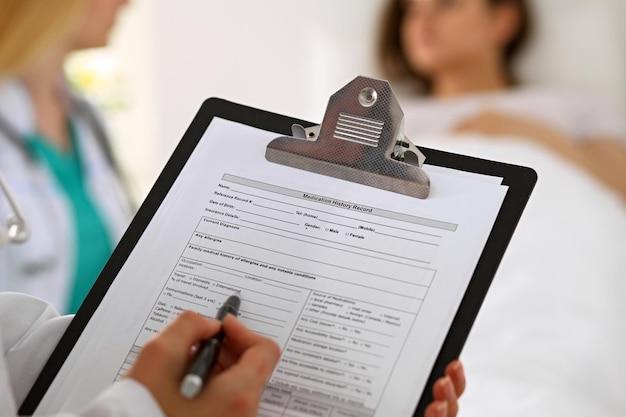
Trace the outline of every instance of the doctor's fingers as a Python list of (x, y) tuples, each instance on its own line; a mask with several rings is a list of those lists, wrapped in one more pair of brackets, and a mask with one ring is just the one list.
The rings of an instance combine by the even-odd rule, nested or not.
[[(208, 385), (200, 399), (210, 405), (212, 410), (220, 411), (215, 414), (224, 417), (237, 416), (256, 416), (260, 399), (266, 383), (280, 355), (279, 347), (269, 339), (262, 338), (244, 350), (240, 356), (230, 352), (230, 360), (234, 362), (211, 378)], [(221, 357), (226, 352), (222, 349)]]
[(466, 387), (466, 380), (464, 368), (461, 361), (457, 360), (450, 363), (446, 368), (445, 372), (446, 376), (450, 377), (454, 386), (455, 391), (458, 398), (462, 396), (465, 391)]
[(447, 414), (443, 414), (439, 407), (437, 417), (440, 415), (447, 417), (455, 417), (458, 413), (459, 408), (458, 401), (459, 396), (457, 395), (454, 384), (448, 375), (437, 380), (433, 388), (434, 403), (445, 403), (446, 405)]
[(427, 408), (424, 414), (424, 417), (450, 417), (448, 413), (448, 406), (447, 402), (443, 401), (433, 401)]
[(219, 364), (222, 371), (219, 376), (220, 380), (226, 380), (226, 384), (230, 386), (229, 379), (242, 379), (250, 381), (254, 385), (258, 385), (262, 387), (271, 373), (280, 356), (280, 349), (276, 343), (267, 338), (252, 332), (233, 317), (229, 316), (224, 321), (225, 342), (219, 360)]

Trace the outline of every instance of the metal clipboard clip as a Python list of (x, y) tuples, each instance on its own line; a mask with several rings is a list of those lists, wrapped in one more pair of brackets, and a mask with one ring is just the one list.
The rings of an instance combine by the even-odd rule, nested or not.
[(424, 199), (428, 197), (430, 190), (430, 181), (428, 175), (422, 168), (425, 158), (421, 151), (404, 135), (404, 114), (391, 88), (389, 82), (365, 77), (358, 77), (331, 97), (322, 124), (308, 128), (297, 125), (292, 126), (292, 137), (280, 137), (270, 142), (266, 149), (266, 159), (271, 162), (414, 197)]
[(26, 221), (26, 220), (2, 174), (0, 174), (0, 191), (3, 192), (8, 201), (12, 213), (9, 214), (6, 221), (6, 229), (4, 229), (4, 225), (0, 225), (0, 248), (10, 243), (24, 243), (30, 238), (30, 230)]

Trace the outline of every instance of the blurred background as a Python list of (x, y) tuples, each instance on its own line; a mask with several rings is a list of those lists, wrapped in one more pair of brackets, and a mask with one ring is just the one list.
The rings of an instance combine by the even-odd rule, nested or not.
[[(133, 0), (123, 15), (109, 47), (73, 54), (66, 67), (70, 80), (104, 111), (117, 155), (128, 177), (136, 202), (142, 201), (203, 101), (212, 96), (316, 122), (322, 121), (328, 97), (358, 75), (378, 76), (382, 73), (376, 63), (376, 42), (385, 0), (277, 0), (228, 2), (213, 0)], [(531, 166), (539, 172), (540, 180), (462, 354), (470, 383), (461, 405), (461, 416), (553, 416), (626, 415), (626, 359), (623, 354), (626, 344), (624, 292), (626, 212), (623, 200), (591, 176), (552, 153), (528, 143), (467, 137), (465, 141), (436, 142), (454, 151)], [(533, 0), (535, 35), (518, 64), (521, 82), (578, 91), (603, 99), (626, 120), (626, 0)], [(400, 84), (393, 87), (402, 95)]]
[[(123, 15), (108, 48), (78, 53), (69, 61), (68, 70), (71, 78), (87, 95), (104, 109), (121, 162), (129, 177), (137, 201), (144, 197), (203, 100), (209, 97), (217, 97), (316, 122), (321, 122), (328, 97), (357, 75), (379, 76), (380, 72), (375, 62), (375, 44), (381, 12), (386, 2), (379, 0), (318, 0), (314, 2), (299, 0), (280, 0), (224, 2), (212, 0), (133, 0)], [(626, 13), (626, 3), (622, 0), (534, 0), (533, 4), (538, 25), (537, 34), (520, 65), (524, 80), (577, 88), (599, 94), (626, 115), (626, 29), (623, 24)]]
[(173, 2), (158, 0), (134, 0), (124, 14), (108, 48), (75, 54), (67, 69), (89, 97), (103, 105), (124, 169), (128, 172), (138, 199), (144, 196), (205, 98), (217, 97), (313, 121), (321, 121), (328, 97), (358, 74), (376, 75), (373, 54), (378, 14), (384, 3), (377, 0), (307, 1), (290, 1), (282, 0), (231, 2), (188, 0)]

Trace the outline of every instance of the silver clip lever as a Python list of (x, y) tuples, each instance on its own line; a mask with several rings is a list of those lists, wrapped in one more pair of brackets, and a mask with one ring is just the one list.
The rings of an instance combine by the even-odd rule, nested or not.
[(322, 124), (308, 128), (297, 125), (292, 126), (292, 137), (281, 137), (274, 140), (266, 147), (266, 159), (272, 162), (423, 199), (428, 197), (430, 190), (429, 176), (422, 168), (426, 156), (404, 135), (404, 114), (388, 82), (364, 77), (358, 77), (331, 97)]

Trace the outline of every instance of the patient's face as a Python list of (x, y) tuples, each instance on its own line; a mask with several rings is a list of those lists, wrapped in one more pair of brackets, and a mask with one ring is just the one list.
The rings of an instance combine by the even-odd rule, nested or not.
[(409, 0), (404, 20), (401, 29), (401, 36), (405, 54), (413, 70), (428, 76), (436, 75), (440, 71), (447, 71), (456, 67), (464, 67), (490, 54), (498, 53), (499, 47), (495, 34), (497, 23), (497, 15), (494, 8), (489, 4), (488, 0)]
[(85, 0), (86, 4), (85, 10), (83, 14), (81, 24), (75, 40), (74, 49), (80, 49), (102, 47), (107, 44), (109, 35), (115, 23), (120, 10), (125, 5), (129, 3), (129, 0)]

